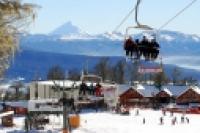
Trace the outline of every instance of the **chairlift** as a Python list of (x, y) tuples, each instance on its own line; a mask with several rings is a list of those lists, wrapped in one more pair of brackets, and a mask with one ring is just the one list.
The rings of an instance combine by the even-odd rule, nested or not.
[(135, 21), (137, 25), (135, 26), (131, 26), (126, 28), (126, 31), (124, 45), (124, 49), (126, 52), (126, 57), (133, 59), (137, 59), (138, 61), (142, 57), (147, 61), (153, 61), (158, 58), (159, 53), (159, 49), (160, 47), (157, 41), (156, 40), (156, 35), (152, 33), (150, 39), (145, 36), (144, 35), (141, 41), (139, 41), (139, 39), (137, 39), (134, 41), (129, 34), (129, 30), (132, 29), (136, 29), (147, 30), (151, 32), (153, 31), (153, 28), (149, 27), (151, 26), (141, 24), (138, 20), (138, 15), (139, 5), (141, 2), (141, 0), (137, 0), (137, 2), (135, 8)]

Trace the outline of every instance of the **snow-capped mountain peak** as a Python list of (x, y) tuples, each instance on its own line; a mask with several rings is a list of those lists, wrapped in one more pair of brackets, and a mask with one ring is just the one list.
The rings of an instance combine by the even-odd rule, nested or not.
[(71, 21), (70, 21), (68, 22), (67, 22), (57, 28), (50, 33), (52, 35), (69, 35), (78, 34), (82, 33), (81, 29), (78, 27), (74, 25), (73, 25)]
[(107, 39), (115, 41), (115, 40), (118, 41), (116, 40), (120, 41), (124, 39), (124, 35), (122, 33), (118, 32), (104, 32), (106, 33), (96, 35), (97, 38), (100, 39)]

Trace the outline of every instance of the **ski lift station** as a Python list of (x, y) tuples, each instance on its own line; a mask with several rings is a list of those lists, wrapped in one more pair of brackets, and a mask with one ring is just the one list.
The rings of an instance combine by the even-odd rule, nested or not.
[[(63, 106), (59, 104), (59, 100), (63, 98), (63, 94), (65, 91), (66, 95), (66, 99), (73, 99), (74, 101), (75, 106), (81, 104), (93, 102), (102, 100), (110, 107), (115, 107), (118, 101), (118, 88), (116, 84), (104, 83), (100, 81), (102, 80), (96, 80), (100, 78), (99, 77), (92, 75), (88, 75), (90, 76), (81, 77), (82, 81), (61, 80), (57, 81), (50, 80), (48, 81), (33, 81), (30, 85), (30, 99), (28, 103), (28, 108), (29, 112), (33, 112), (38, 111), (47, 112), (51, 111), (58, 112), (62, 113), (63, 109)], [(94, 93), (90, 93), (91, 90), (89, 88), (92, 86), (96, 86), (98, 82), (101, 86), (101, 95), (97, 95)], [(86, 91), (84, 95), (80, 94), (81, 86), (84, 82), (88, 88), (88, 89), (84, 90)], [(93, 90), (91, 91), (94, 91), (94, 87)]]

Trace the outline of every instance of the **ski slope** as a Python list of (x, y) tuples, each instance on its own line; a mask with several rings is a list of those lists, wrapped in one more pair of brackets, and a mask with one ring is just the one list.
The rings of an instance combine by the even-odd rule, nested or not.
[[(182, 114), (176, 114), (175, 113), (173, 117), (169, 114), (171, 113), (166, 113), (166, 117), (165, 115), (164, 117), (161, 111), (145, 110), (140, 110), (140, 112), (139, 116), (135, 116), (135, 110), (131, 110), (131, 115), (127, 116), (122, 116), (118, 114), (102, 113), (94, 113), (82, 114), (81, 117), (82, 121), (81, 122), (81, 126), (80, 128), (73, 131), (73, 133), (134, 133), (152, 133), (150, 132), (158, 133), (162, 132), (163, 133), (170, 133), (175, 132), (180, 133), (191, 133), (191, 132), (195, 133), (199, 132), (200, 128), (199, 124), (200, 122), (200, 115), (187, 115), (184, 117), (188, 117), (190, 121), (190, 123), (181, 123), (181, 118)], [(175, 117), (177, 117), (177, 123), (174, 125), (172, 125), (171, 121), (174, 116)], [(163, 116), (164, 120), (164, 124), (162, 126), (160, 123), (160, 117)], [(143, 124), (143, 118), (145, 118), (146, 122), (147, 123)]]
[[(163, 133), (174, 133), (172, 132), (181, 133), (198, 133), (200, 129), (199, 122), (200, 124), (200, 115), (185, 115), (185, 117), (189, 118), (190, 122), (188, 124), (187, 122), (181, 123), (181, 118), (182, 114), (177, 114), (175, 113), (172, 117), (168, 111), (164, 117), (161, 111), (147, 110), (140, 110), (138, 116), (134, 115), (136, 114), (136, 110), (134, 109), (135, 110), (131, 110), (130, 115), (126, 116), (109, 112), (88, 112), (80, 114), (81, 118), (81, 125), (78, 129), (74, 129), (71, 133), (134, 133), (152, 133), (150, 132), (158, 133), (162, 132)], [(41, 131), (31, 131), (31, 133), (62, 133), (62, 117), (61, 115), (59, 116), (49, 116), (50, 120), (50, 124), (49, 124), (45, 126), (45, 130)], [(14, 121), (15, 125), (13, 128), (6, 128), (0, 127), (0, 133), (19, 133), (24, 132), (24, 118), (19, 117), (15, 117)], [(177, 123), (174, 125), (172, 125), (171, 120), (175, 117), (177, 117)], [(160, 123), (160, 119), (161, 115), (164, 119), (164, 123), (162, 126)], [(147, 123), (143, 124), (143, 118), (145, 118), (146, 122)]]

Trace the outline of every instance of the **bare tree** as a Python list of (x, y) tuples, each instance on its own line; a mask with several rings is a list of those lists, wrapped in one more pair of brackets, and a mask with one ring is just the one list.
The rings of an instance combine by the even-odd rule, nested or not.
[(20, 95), (19, 90), (20, 88), (24, 87), (24, 83), (21, 81), (14, 81), (10, 87), (15, 89), (15, 100), (19, 100), (19, 93)]
[(157, 89), (161, 90), (162, 86), (168, 82), (168, 78), (166, 74), (165, 73), (164, 68), (162, 72), (156, 74), (154, 78), (155, 85)]
[(105, 57), (104, 57), (100, 59), (99, 64), (98, 62), (94, 68), (96, 74), (102, 77), (102, 80), (105, 81), (108, 77), (109, 62), (109, 59)]
[(125, 76), (125, 67), (126, 63), (122, 60), (120, 60), (120, 62), (119, 60), (115, 66), (116, 70), (115, 68), (116, 72), (115, 70), (116, 75), (115, 73), (116, 78), (116, 82), (121, 84), (125, 82), (125, 78), (124, 80)]
[(191, 85), (198, 84), (198, 80), (197, 80), (191, 76), (186, 76), (188, 77), (183, 78), (182, 83), (185, 84), (190, 84)]
[(139, 64), (140, 63), (136, 61), (133, 63), (127, 64), (127, 69), (128, 69), (127, 73), (128, 71), (127, 75), (129, 76), (129, 81), (132, 81), (130, 82), (135, 81), (139, 81), (139, 80), (141, 76), (138, 71)]
[(173, 84), (177, 84), (179, 82), (181, 74), (181, 70), (177, 67), (175, 67), (172, 72), (172, 78)]
[(70, 69), (68, 72), (68, 79), (75, 81), (76, 81), (80, 80), (80, 76), (81, 76), (79, 71), (76, 69)]
[(49, 69), (47, 76), (47, 79), (52, 80), (61, 80), (65, 79), (65, 72), (64, 71), (60, 66), (56, 65), (57, 66), (53, 66), (53, 67)]
[(29, 3), (22, 3), (22, 1), (20, 0), (0, 0), (0, 44), (0, 76), (2, 77), (4, 73), (5, 69), (7, 69), (9, 65), (9, 63), (10, 57), (15, 50), (16, 50), (18, 42), (18, 33), (22, 32), (26, 27), (31, 22), (35, 19), (35, 10), (37, 6)]
[(115, 66), (114, 64), (114, 66), (110, 66), (108, 70), (108, 78), (110, 81), (115, 82), (117, 81), (117, 68)]

